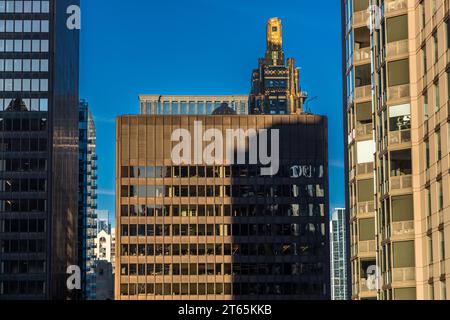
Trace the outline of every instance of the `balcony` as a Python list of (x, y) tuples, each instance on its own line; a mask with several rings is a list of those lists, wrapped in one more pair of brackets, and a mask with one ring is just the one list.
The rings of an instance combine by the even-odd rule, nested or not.
[(407, 9), (407, 0), (386, 0), (385, 3), (385, 14), (401, 10), (403, 10)]
[(351, 169), (349, 172), (349, 180), (351, 181), (355, 179), (355, 171), (356, 171), (355, 169)]
[(392, 225), (392, 236), (403, 236), (414, 235), (414, 221), (403, 221), (401, 222), (393, 222)]
[(357, 249), (357, 245), (354, 243), (353, 243), (350, 248), (351, 256), (354, 257), (358, 254)]
[(370, 47), (365, 47), (367, 48), (355, 49), (354, 56), (354, 58), (355, 62), (359, 62), (369, 60), (371, 57), (371, 52)]
[(357, 171), (357, 173), (358, 175), (373, 174), (374, 166), (373, 162), (369, 162), (369, 163), (358, 164)]
[(387, 44), (387, 57), (394, 57), (400, 55), (408, 54), (409, 50), (409, 45), (408, 40), (400, 40), (402, 41), (398, 41), (392, 42)]
[(406, 176), (391, 177), (390, 180), (390, 184), (391, 190), (397, 190), (408, 189), (412, 188), (412, 175), (404, 175)]
[(406, 129), (406, 130), (395, 131), (391, 131), (389, 134), (389, 145), (396, 145), (406, 143), (410, 143), (411, 141), (411, 131), (410, 129)]
[(406, 85), (401, 85), (389, 87), (388, 90), (388, 100), (396, 100), (404, 98), (408, 98), (410, 95), (410, 88), (409, 84), (404, 84)]
[(442, 209), (441, 211), (439, 211), (438, 215), (439, 219), (438, 217), (439, 221), (439, 225), (444, 225), (445, 221), (445, 217), (444, 212)]
[(367, 214), (375, 212), (375, 210), (374, 201), (369, 201), (367, 202), (362, 202), (358, 203), (358, 215), (363, 214)]
[(353, 219), (357, 217), (357, 212), (356, 207), (351, 207), (350, 210), (350, 215), (351, 219)]
[(360, 279), (360, 291), (361, 293), (365, 293), (376, 292), (376, 289), (369, 289), (368, 284), (367, 286), (368, 280), (366, 279)]
[(355, 88), (355, 99), (370, 99), (372, 94), (371, 84), (366, 86), (358, 87)]
[(415, 281), (416, 278), (415, 269), (414, 267), (410, 267), (408, 268), (395, 268), (393, 269), (392, 278), (393, 282)]
[(353, 23), (354, 27), (356, 25), (363, 24), (365, 25), (370, 18), (370, 15), (368, 11), (366, 10), (363, 11), (355, 12), (353, 14)]
[(433, 227), (432, 221), (432, 217), (430, 214), (428, 217), (427, 215), (426, 224), (427, 230), (430, 230), (431, 231)]
[(436, 175), (440, 176), (438, 175), (442, 174), (443, 170), (442, 169), (443, 165), (442, 161), (443, 162), (442, 160), (438, 160), (436, 163)]
[(368, 123), (370, 124), (358, 125), (357, 125), (356, 129), (356, 133), (357, 137), (360, 137), (372, 135), (373, 127), (372, 123)]
[(359, 241), (358, 252), (359, 253), (375, 253), (376, 249), (376, 242), (375, 240), (372, 240), (368, 241)]

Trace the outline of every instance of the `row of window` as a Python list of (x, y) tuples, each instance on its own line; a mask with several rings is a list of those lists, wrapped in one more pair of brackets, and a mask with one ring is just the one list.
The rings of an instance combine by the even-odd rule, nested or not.
[(0, 79), (0, 91), (11, 92), (48, 92), (48, 79)]
[(0, 295), (45, 295), (45, 281), (0, 281)]
[(48, 0), (38, 0), (28, 1), (18, 0), (12, 1), (14, 0), (9, 0), (3, 1), (0, 1), (0, 13), (49, 13), (50, 5)]
[(1, 118), (0, 116), (0, 132), (23, 131), (21, 132), (34, 131), (47, 131), (47, 119), (45, 118)]
[(45, 212), (47, 208), (47, 204), (45, 199), (15, 199), (5, 200), (1, 199), (0, 202), (0, 212), (29, 212), (33, 213), (38, 212)]
[(1, 262), (0, 267), (0, 274), (26, 274), (41, 273), (45, 272), (45, 261), (33, 260), (7, 260)]
[(43, 53), (49, 52), (49, 40), (37, 40), (25, 39), (27, 40), (17, 39), (14, 40), (10, 39), (0, 39), (0, 52), (17, 52), (34, 53), (45, 52)]
[(31, 33), (29, 32), (38, 33), (49, 33), (49, 20), (0, 20), (0, 32), (14, 33)]
[(48, 59), (0, 59), (0, 71), (3, 72), (49, 72), (49, 64)]
[[(243, 165), (237, 166), (180, 166), (146, 166), (121, 166), (121, 177), (124, 178), (228, 178), (232, 177), (236, 178), (240, 177), (244, 178), (249, 177), (260, 177), (260, 167), (253, 165), (247, 166)], [(281, 166), (279, 171), (278, 176), (282, 177), (303, 178), (324, 178), (324, 170), (322, 165), (317, 166), (309, 165), (292, 165), (290, 166)]]
[[(141, 110), (143, 114), (168, 115), (172, 114), (193, 115), (203, 115), (210, 114), (216, 109), (218, 105), (220, 106), (221, 102), (213, 105), (212, 102), (208, 102), (206, 109), (205, 106), (205, 102), (201, 101), (191, 101), (187, 102), (181, 101), (179, 108), (176, 104), (172, 109), (170, 106), (170, 102), (165, 102), (163, 103), (155, 101), (153, 102), (141, 102)], [(236, 111), (240, 114), (244, 114), (248, 113), (248, 102), (244, 101), (227, 101), (229, 107)]]
[(235, 224), (231, 225), (227, 224), (170, 224), (163, 225), (159, 224), (154, 225), (152, 224), (129, 224), (121, 224), (121, 235), (133, 237), (140, 236), (262, 236), (301, 236), (319, 234), (325, 235), (325, 225), (318, 223), (290, 224)]
[(172, 283), (152, 283), (138, 284), (134, 283), (126, 284), (121, 284), (119, 293), (123, 296), (148, 295), (153, 295), (160, 296), (164, 295), (169, 296), (173, 295), (177, 296), (194, 295), (232, 295), (236, 296), (249, 295), (303, 295), (322, 295), (326, 293), (325, 285), (321, 282), (316, 283), (304, 282), (298, 283), (223, 283)]
[(43, 152), (47, 151), (47, 139), (27, 138), (21, 138), (23, 139), (17, 138), (5, 138), (2, 140), (0, 140), (0, 152)]
[(282, 243), (260, 244), (247, 243), (237, 244), (202, 244), (204, 243), (178, 244), (121, 244), (121, 256), (126, 257), (165, 256), (169, 257), (178, 256), (233, 256), (237, 255), (244, 256), (274, 256), (285, 256), (292, 255), (304, 257), (317, 252), (321, 249), (319, 245), (312, 245), (308, 243)]
[(46, 179), (0, 179), (0, 192), (46, 192), (47, 186)]
[(182, 186), (152, 186), (134, 185), (121, 187), (121, 197), (138, 197), (142, 198), (179, 197), (235, 197), (247, 198), (251, 197), (274, 198), (279, 198), (283, 197), (290, 198), (302, 198), (306, 200), (308, 198), (322, 198), (326, 195), (323, 185), (301, 184), (303, 185), (235, 185), (231, 186), (227, 185), (223, 186), (200, 185)]
[(33, 158), (31, 159), (27, 158), (22, 159), (0, 159), (0, 172), (45, 172), (47, 168), (47, 159), (39, 159)]
[(248, 275), (252, 276), (263, 275), (291, 275), (322, 274), (323, 270), (323, 266), (319, 263), (315, 264), (289, 263), (262, 264), (238, 263), (231, 264), (211, 263), (194, 263), (188, 264), (185, 263), (181, 264), (121, 264), (121, 276), (160, 276), (173, 275), (177, 276), (181, 275), (184, 276), (192, 275), (190, 276), (205, 275), (211, 276), (232, 275)]
[(218, 217), (222, 216), (245, 217), (270, 217), (274, 216), (279, 217), (324, 217), (325, 213), (325, 204), (302, 203), (300, 204), (282, 205), (278, 204), (270, 205), (226, 205), (222, 206), (218, 205), (166, 205), (121, 205), (121, 217), (135, 217), (139, 216), (144, 217), (167, 217), (171, 216), (176, 217)]
[(45, 241), (42, 239), (32, 239), (28, 240), (0, 240), (0, 253), (20, 254), (41, 253), (45, 253)]
[(18, 233), (16, 232), (25, 233), (38, 233), (45, 232), (45, 220), (41, 219), (36, 219), (32, 218), (30, 219), (8, 219), (0, 220), (0, 232), (5, 233)]
[[(20, 100), (21, 105), (28, 111), (39, 111), (44, 112), (48, 111), (48, 100), (47, 98), (39, 99), (29, 99), (25, 98)], [(16, 102), (16, 100), (9, 98), (7, 99), (0, 99), (0, 111), (7, 110), (11, 108)]]

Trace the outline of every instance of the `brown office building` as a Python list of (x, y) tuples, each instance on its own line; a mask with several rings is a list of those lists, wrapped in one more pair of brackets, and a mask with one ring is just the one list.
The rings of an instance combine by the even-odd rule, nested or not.
[[(449, 296), (450, 253), (450, 199), (449, 195), (450, 141), (450, 27), (449, 22), (450, 0), (342, 0), (343, 21), (344, 75), (345, 90), (344, 115), (346, 122), (345, 140), (347, 144), (348, 202), (351, 237), (352, 299), (368, 299), (401, 300), (406, 299), (447, 300)], [(378, 281), (373, 281), (377, 272), (379, 277)]]
[[(330, 299), (329, 281), (327, 120), (323, 117), (310, 115), (254, 116), (235, 115), (233, 109), (222, 106), (212, 116), (122, 116), (117, 120), (117, 166), (116, 170), (117, 206), (116, 226), (117, 230), (117, 244), (115, 294), (116, 300), (185, 300), (280, 299)], [(239, 130), (246, 136), (246, 144), (235, 149), (225, 138), (227, 147), (211, 149), (211, 141), (217, 142), (221, 137), (233, 137), (230, 130)], [(193, 152), (180, 152), (181, 160), (173, 156), (181, 141), (192, 148)], [(248, 146), (259, 140), (259, 153)], [(279, 147), (279, 157), (275, 160), (276, 143)], [(271, 163), (262, 155), (271, 153)], [(182, 139), (178, 139), (177, 132), (185, 134)], [(214, 155), (214, 162), (209, 158), (207, 154)], [(265, 170), (271, 166), (270, 176)], [(272, 138), (279, 133), (279, 140)]]

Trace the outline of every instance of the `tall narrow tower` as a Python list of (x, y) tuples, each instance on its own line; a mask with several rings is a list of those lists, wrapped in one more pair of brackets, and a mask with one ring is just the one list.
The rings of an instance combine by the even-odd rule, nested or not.
[(283, 41), (282, 30), (282, 26), (281, 19), (277, 18), (270, 18), (267, 24), (267, 41), (266, 60), (266, 64), (276, 66), (285, 66), (285, 59), (284, 52), (282, 47)]
[(68, 267), (77, 265), (78, 163), (78, 108), (79, 30), (72, 30), (67, 27), (67, 11), (70, 6), (79, 5), (79, 0), (43, 0), (39, 1), (0, 1), (0, 241), (0, 300), (35, 300), (76, 298), (75, 291), (68, 291), (66, 284)]
[(267, 24), (267, 46), (265, 58), (259, 60), (259, 67), (253, 71), (252, 78), (252, 87), (250, 97), (250, 112), (253, 114), (284, 114), (301, 113), (303, 103), (306, 97), (300, 90), (298, 69), (296, 68), (294, 59), (288, 59), (286, 63), (283, 47), (282, 24), (281, 19), (277, 18), (270, 18)]

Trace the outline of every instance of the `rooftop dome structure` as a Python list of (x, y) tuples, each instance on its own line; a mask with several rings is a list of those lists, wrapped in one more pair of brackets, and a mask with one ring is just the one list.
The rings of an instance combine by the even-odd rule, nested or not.
[(235, 110), (229, 107), (227, 103), (222, 103), (220, 107), (219, 107), (213, 111), (212, 115), (235, 115), (237, 114)]
[(25, 103), (22, 99), (13, 99), (8, 106), (5, 111), (12, 111), (21, 112), (28, 111), (28, 109)]

